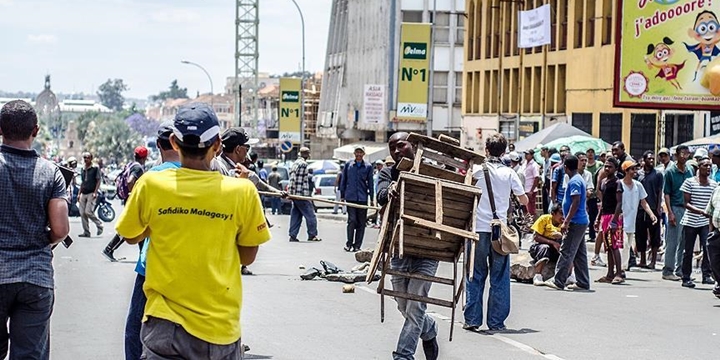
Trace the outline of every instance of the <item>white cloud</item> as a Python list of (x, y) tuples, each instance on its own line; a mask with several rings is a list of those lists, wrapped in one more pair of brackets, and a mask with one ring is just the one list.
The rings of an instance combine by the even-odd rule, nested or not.
[(29, 42), (33, 43), (44, 44), (53, 44), (57, 43), (57, 38), (55, 35), (47, 34), (30, 34), (27, 38)]
[(9, 6), (13, 5), (13, 1), (11, 0), (0, 0), (0, 6)]
[(159, 11), (152, 14), (151, 17), (153, 21), (161, 23), (171, 23), (175, 24), (180, 23), (192, 23), (196, 22), (199, 18), (199, 14), (197, 12), (187, 9), (166, 9), (168, 10)]

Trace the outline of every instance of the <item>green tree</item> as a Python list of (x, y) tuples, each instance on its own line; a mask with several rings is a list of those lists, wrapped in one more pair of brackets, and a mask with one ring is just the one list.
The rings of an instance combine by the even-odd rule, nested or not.
[(125, 120), (117, 116), (111, 116), (103, 119), (99, 119), (89, 127), (85, 136), (86, 141), (84, 143), (87, 150), (93, 153), (96, 157), (105, 159), (110, 162), (121, 163), (131, 158), (135, 147), (143, 144), (142, 137), (136, 131), (132, 130)]
[(113, 80), (109, 79), (99, 87), (97, 94), (100, 99), (101, 104), (116, 111), (121, 111), (125, 100), (122, 94), (125, 91), (129, 89), (122, 79), (115, 79)]
[(176, 79), (172, 81), (168, 91), (162, 91), (157, 95), (153, 95), (150, 97), (152, 101), (164, 100), (169, 99), (173, 99), (188, 98), (187, 93), (187, 88), (180, 88), (177, 83)]

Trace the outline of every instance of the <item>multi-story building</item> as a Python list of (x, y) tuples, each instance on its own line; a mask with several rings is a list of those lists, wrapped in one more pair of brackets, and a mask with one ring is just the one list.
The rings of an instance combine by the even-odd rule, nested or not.
[[(462, 46), (465, 26), (465, 0), (333, 0), (324, 77), (320, 99), (317, 135), (313, 140), (313, 156), (328, 156), (334, 148), (349, 142), (362, 141), (384, 142), (390, 132), (401, 130), (459, 135), (461, 127), (461, 102), (463, 58)], [(429, 95), (428, 116), (430, 121), (420, 123), (400, 122), (396, 121), (401, 26), (403, 22), (434, 23), (433, 48), (433, 87)], [(380, 85), (385, 91), (385, 110), (382, 121), (375, 123), (364, 122), (362, 118), (365, 85)]]
[[(621, 139), (634, 157), (645, 150), (671, 146), (704, 135), (709, 116), (706, 112), (645, 110), (613, 107), (613, 89), (617, 9), (618, 0), (466, 0), (467, 30), (465, 40), (462, 105), (463, 112), (464, 144), (479, 149), (483, 146), (483, 137), (494, 131), (499, 131), (513, 141), (528, 135), (555, 122), (566, 122), (610, 143)], [(552, 41), (550, 45), (526, 49), (518, 49), (518, 11), (535, 8), (547, 3), (551, 6)]]
[(154, 105), (149, 106), (146, 110), (146, 118), (163, 121), (173, 120), (179, 108), (183, 105), (194, 102), (203, 102), (211, 105), (218, 117), (222, 129), (226, 129), (233, 126), (234, 114), (234, 96), (229, 94), (221, 94), (215, 95), (207, 94), (203, 94), (193, 99), (186, 98), (184, 99), (168, 99)]

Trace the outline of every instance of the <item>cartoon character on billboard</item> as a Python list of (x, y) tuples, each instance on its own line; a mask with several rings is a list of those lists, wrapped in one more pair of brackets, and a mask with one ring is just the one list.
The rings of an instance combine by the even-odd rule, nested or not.
[(670, 46), (675, 42), (668, 37), (664, 37), (662, 42), (657, 44), (649, 44), (647, 48), (647, 54), (644, 59), (649, 69), (657, 68), (659, 71), (656, 76), (657, 77), (663, 78), (677, 89), (682, 91), (682, 87), (678, 82), (677, 78), (679, 71), (683, 69), (685, 65), (685, 61), (680, 64), (674, 64), (669, 62), (675, 52)]
[(699, 61), (695, 73), (693, 81), (697, 79), (698, 72), (702, 68), (703, 63), (712, 61), (714, 57), (720, 55), (720, 49), (717, 45), (720, 41), (720, 26), (716, 15), (711, 11), (706, 10), (699, 13), (696, 18), (693, 28), (688, 31), (689, 36), (699, 42), (693, 45), (684, 43), (688, 51), (696, 55)]

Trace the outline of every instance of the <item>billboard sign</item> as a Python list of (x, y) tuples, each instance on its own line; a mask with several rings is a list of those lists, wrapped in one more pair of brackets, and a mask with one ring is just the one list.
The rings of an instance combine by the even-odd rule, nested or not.
[(300, 143), (300, 129), (301, 125), (300, 118), (300, 101), (301, 79), (295, 78), (280, 78), (280, 84), (279, 127), (279, 139), (292, 141), (294, 143)]
[(397, 112), (397, 120), (409, 122), (423, 122), (427, 121), (428, 103), (428, 88), (430, 72), (430, 48), (431, 23), (401, 23), (401, 54), (400, 58)]

